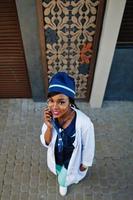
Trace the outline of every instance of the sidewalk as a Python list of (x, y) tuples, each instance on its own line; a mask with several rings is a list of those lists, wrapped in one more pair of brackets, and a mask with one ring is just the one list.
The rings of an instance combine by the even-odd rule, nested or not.
[(102, 109), (93, 109), (89, 108), (87, 103), (77, 103), (80, 109), (90, 116), (95, 126), (96, 144), (96, 164), (93, 165), (91, 176), (88, 175), (85, 179), (78, 184), (70, 186), (68, 190), (68, 195), (64, 198), (60, 197), (56, 178), (47, 168), (46, 159), (46, 149), (41, 145), (39, 137), (42, 124), (42, 110), (46, 103), (36, 103), (29, 99), (10, 99), (2, 100), (1, 98), (0, 103), (0, 200), (59, 200), (63, 199), (68, 200), (133, 200), (133, 102), (105, 102)]

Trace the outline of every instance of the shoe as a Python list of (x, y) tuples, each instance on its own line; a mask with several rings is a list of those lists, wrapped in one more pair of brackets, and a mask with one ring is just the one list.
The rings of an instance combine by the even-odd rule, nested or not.
[(67, 193), (67, 187), (59, 186), (59, 191), (61, 196), (65, 196)]

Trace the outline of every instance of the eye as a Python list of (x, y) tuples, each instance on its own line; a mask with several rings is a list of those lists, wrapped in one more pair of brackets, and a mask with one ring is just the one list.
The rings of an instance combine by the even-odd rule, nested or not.
[(60, 101), (59, 104), (62, 105), (66, 103), (65, 101)]
[(48, 99), (47, 103), (53, 103), (53, 100), (52, 99)]

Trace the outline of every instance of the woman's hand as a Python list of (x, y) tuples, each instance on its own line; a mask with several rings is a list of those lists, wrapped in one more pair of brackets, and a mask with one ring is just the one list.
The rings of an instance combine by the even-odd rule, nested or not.
[(48, 128), (52, 129), (52, 127), (53, 127), (51, 122), (52, 116), (52, 114), (48, 107), (47, 106), (44, 110), (44, 121)]
[(84, 171), (89, 167), (87, 167), (82, 164), (80, 164), (80, 171)]

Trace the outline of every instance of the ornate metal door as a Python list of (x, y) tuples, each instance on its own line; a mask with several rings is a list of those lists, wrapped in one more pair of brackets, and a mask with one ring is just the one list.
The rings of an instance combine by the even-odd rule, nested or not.
[(45, 77), (45, 84), (47, 87), (47, 81), (52, 75), (58, 71), (63, 71), (67, 72), (75, 78), (77, 91), (76, 92), (76, 97), (79, 99), (88, 99), (90, 94), (94, 71), (97, 51), (103, 14), (104, 10), (105, 0), (44, 0), (37, 3), (38, 11), (39, 15), (40, 29), (41, 46)]

